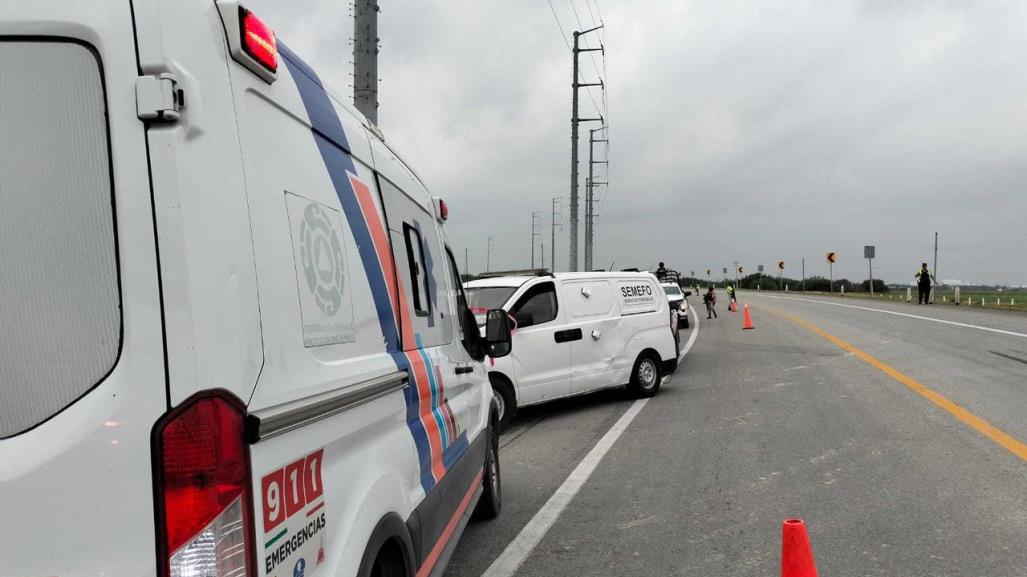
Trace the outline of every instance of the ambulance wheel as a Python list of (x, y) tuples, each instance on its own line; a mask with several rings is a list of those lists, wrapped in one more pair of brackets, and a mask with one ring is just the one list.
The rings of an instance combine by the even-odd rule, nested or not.
[(489, 375), (491, 385), (493, 389), (498, 407), (499, 421), (499, 427), (497, 433), (504, 431), (516, 414), (517, 404), (511, 383), (504, 376), (494, 373)]
[(479, 519), (495, 519), (499, 514), (502, 506), (501, 485), (501, 477), (498, 446), (499, 442), (498, 433), (490, 428), (490, 437), (488, 445), (482, 480), (483, 491), (474, 512), (474, 516)]
[(682, 320), (682, 325), (684, 329), (688, 329), (689, 327), (689, 317), (686, 315)]
[(635, 362), (632, 371), (629, 389), (635, 396), (642, 397), (652, 397), (658, 392), (661, 384), (662, 374), (659, 361), (653, 353), (647, 351), (640, 354)]

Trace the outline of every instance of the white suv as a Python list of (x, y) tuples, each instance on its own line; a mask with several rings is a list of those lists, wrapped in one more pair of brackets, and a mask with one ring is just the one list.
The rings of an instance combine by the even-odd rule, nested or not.
[(678, 328), (689, 328), (688, 305), (686, 298), (692, 294), (690, 291), (683, 292), (679, 286), (675, 283), (664, 282), (660, 284), (666, 295), (672, 310), (676, 311), (678, 319)]

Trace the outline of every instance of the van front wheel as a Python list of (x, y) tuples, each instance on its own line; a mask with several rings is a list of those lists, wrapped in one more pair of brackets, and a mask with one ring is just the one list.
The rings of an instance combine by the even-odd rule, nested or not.
[(489, 378), (492, 387), (495, 394), (498, 406), (499, 420), (499, 429), (497, 433), (501, 432), (506, 429), (516, 413), (517, 405), (516, 399), (511, 384), (503, 377), (492, 373)]
[(642, 353), (636, 361), (633, 367), (629, 388), (636, 396), (643, 397), (653, 397), (659, 390), (662, 379), (662, 374), (659, 363), (652, 354), (646, 353)]
[(494, 519), (499, 515), (502, 503), (502, 489), (498, 450), (498, 433), (490, 430), (490, 437), (483, 471), (482, 484), (483, 491), (474, 512), (474, 517), (480, 519)]

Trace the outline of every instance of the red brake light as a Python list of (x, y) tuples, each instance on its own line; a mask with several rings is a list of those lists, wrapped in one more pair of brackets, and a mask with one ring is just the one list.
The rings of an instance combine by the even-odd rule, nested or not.
[(441, 220), (446, 221), (448, 218), (448, 205), (444, 200), (440, 199), (439, 204), (440, 209), (439, 211)]
[(271, 72), (276, 72), (278, 64), (276, 39), (273, 31), (260, 19), (247, 9), (240, 7), (240, 24), (242, 39), (242, 47), (244, 51)]
[(189, 400), (158, 423), (155, 435), (158, 521), (160, 562), (164, 575), (189, 574), (202, 566), (208, 575), (222, 577), (228, 575), (253, 575), (251, 559), (253, 526), (251, 516), (249, 457), (244, 435), (244, 412), (240, 402), (224, 393), (209, 393)]

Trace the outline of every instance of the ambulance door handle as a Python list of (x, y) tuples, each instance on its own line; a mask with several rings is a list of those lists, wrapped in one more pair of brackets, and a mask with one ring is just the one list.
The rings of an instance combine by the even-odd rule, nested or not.
[(455, 368), (455, 372), (457, 375), (468, 374), (473, 373), (473, 366), (468, 365), (466, 366), (458, 366)]

